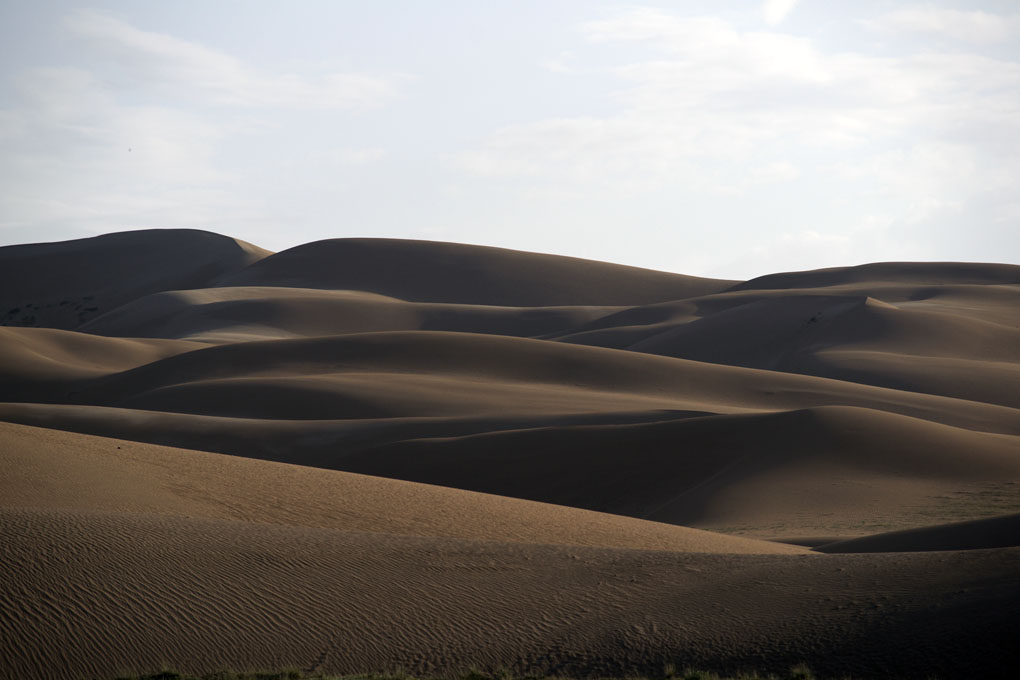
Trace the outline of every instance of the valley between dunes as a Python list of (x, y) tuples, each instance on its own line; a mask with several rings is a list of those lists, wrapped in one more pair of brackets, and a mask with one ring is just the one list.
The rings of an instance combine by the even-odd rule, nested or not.
[(666, 666), (774, 672), (805, 662), (821, 677), (1015, 677), (1020, 662), (1020, 288), (1020, 265), (964, 263), (893, 263), (776, 274), (742, 282), (701, 278), (557, 256), (448, 243), (336, 238), (274, 253), (226, 236), (191, 230), (146, 230), (0, 250), (0, 678), (79, 679), (172, 667), (192, 672), (293, 667), (312, 673), (392, 671), (439, 674), (505, 668), (519, 675), (660, 675)]

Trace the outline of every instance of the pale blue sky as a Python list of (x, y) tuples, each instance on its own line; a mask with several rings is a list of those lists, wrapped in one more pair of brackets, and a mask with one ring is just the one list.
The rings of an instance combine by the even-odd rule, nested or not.
[(888, 260), (1020, 261), (1020, 7), (1014, 2), (656, 2), (631, 4), (575, 0), (496, 2), (71, 2), (11, 0), (0, 5), (0, 245), (64, 239), (135, 228), (188, 227), (213, 230), (278, 250), (321, 238), (363, 236), (448, 240), (564, 254), (700, 275), (746, 278), (770, 272)]

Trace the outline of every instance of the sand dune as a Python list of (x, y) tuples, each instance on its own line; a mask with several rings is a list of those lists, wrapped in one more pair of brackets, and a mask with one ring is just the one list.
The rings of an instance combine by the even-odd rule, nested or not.
[[(955, 493), (967, 496), (991, 488), (999, 493), (968, 509), (972, 512), (994, 511), (999, 504), (1020, 503), (1020, 488), (997, 486), (1003, 480), (1020, 479), (1020, 444), (1015, 437), (979, 433), (865, 409), (828, 407), (772, 414), (699, 417), (645, 424), (563, 427), (488, 433), (465, 437), (410, 440), (343, 456), (336, 465), (348, 470), (574, 506), (668, 522), (776, 536), (862, 534), (875, 525), (909, 526), (930, 522), (940, 505), (935, 497)], [(943, 502), (945, 512), (961, 511), (959, 507)]]
[(69, 329), (136, 298), (158, 291), (207, 286), (216, 277), (241, 269), (268, 255), (269, 251), (239, 240), (204, 231), (169, 229), (118, 233), (70, 241), (4, 247), (0, 248), (0, 322), (5, 325), (38, 326)]
[(86, 334), (46, 328), (0, 328), (0, 398), (27, 401), (55, 399), (65, 387), (78, 381), (107, 375), (149, 363), (175, 354), (192, 350), (203, 345), (178, 340), (102, 338)]
[(50, 391), (35, 401), (113, 406), (222, 416), (300, 419), (518, 414), (672, 410), (730, 413), (804, 408), (819, 405), (842, 405), (874, 408), (975, 430), (1005, 433), (1020, 433), (1020, 412), (1003, 406), (886, 389), (805, 376), (660, 357), (637, 353), (502, 336), (439, 332), (390, 332), (216, 345), (178, 354), (135, 368), (91, 379), (49, 380), (37, 389)]
[(302, 245), (271, 256), (239, 272), (222, 275), (216, 282), (220, 286), (270, 286), (364, 291), (416, 302), (439, 302), (510, 306), (614, 305), (638, 305), (721, 291), (736, 282), (692, 277), (580, 259), (479, 246), (423, 241), (384, 239), (331, 239)]
[[(593, 346), (600, 346), (708, 362), (819, 376), (895, 389), (1015, 406), (1017, 392), (1001, 379), (1013, 373), (1020, 358), (1020, 297), (995, 295), (991, 304), (969, 304), (966, 315), (960, 312), (963, 301), (975, 297), (971, 289), (968, 297), (946, 296), (939, 302), (896, 301), (895, 305), (869, 296), (808, 294), (755, 296), (728, 294), (632, 309), (602, 317), (570, 332), (551, 335), (552, 339)], [(904, 298), (903, 289), (890, 298)]]
[(407, 302), (386, 296), (358, 291), (262, 287), (238, 287), (166, 292), (141, 298), (97, 318), (81, 327), (82, 332), (111, 336), (135, 337), (184, 338), (210, 342), (221, 342), (308, 337), (364, 332), (404, 330), (440, 330), (520, 336), (540, 336), (567, 329), (616, 311), (617, 307), (505, 307), (482, 305)]
[(700, 531), (683, 527), (420, 484), (83, 435), (4, 423), (0, 425), (0, 463), (5, 471), (0, 483), (0, 507), (156, 515), (214, 519), (402, 535), (451, 537), (481, 540), (724, 553), (797, 554), (805, 551), (792, 546)]
[(324, 529), (136, 514), (25, 510), (0, 511), (0, 535), (5, 563), (0, 603), (18, 615), (0, 617), (0, 676), (24, 678), (110, 677), (129, 669), (153, 669), (167, 664), (182, 669), (292, 667), (336, 673), (401, 668), (414, 672), (451, 672), (471, 666), (525, 673), (595, 677), (640, 672), (656, 675), (668, 663), (735, 670), (750, 667), (779, 671), (801, 661), (830, 677), (853, 672), (856, 677), (997, 677), (1020, 661), (1014, 642), (1017, 632), (1016, 550), (860, 555), (717, 555), (486, 542), (343, 532)]
[(591, 424), (654, 422), (707, 414), (672, 410), (532, 414), (520, 415), (506, 414), (448, 417), (413, 417), (329, 420), (242, 418), (176, 413), (112, 407), (62, 404), (0, 403), (0, 419), (8, 422), (109, 437), (332, 469), (343, 455), (397, 441), (436, 437), (458, 437), (488, 432)]
[(839, 267), (808, 271), (770, 274), (734, 285), (730, 290), (816, 288), (864, 282), (901, 283), (975, 284), (987, 285), (1020, 283), (1020, 266), (1009, 264), (941, 262), (882, 262), (849, 267)]
[(0, 677), (103, 677), (170, 664), (189, 671), (288, 666), (343, 673), (395, 669), (447, 673), (470, 666), (589, 676), (661, 672), (665, 664), (770, 671), (805, 661), (824, 674), (878, 677), (1009, 676), (1016, 663), (1020, 481), (1020, 267), (1005, 264), (893, 263), (776, 274), (745, 282), (705, 279), (563, 257), (456, 244), (335, 238), (274, 254), (228, 237), (187, 230), (153, 230), (0, 250), (0, 383)]
[(1020, 363), (1008, 361), (906, 355), (882, 351), (833, 349), (817, 351), (798, 360), (797, 372), (840, 380), (926, 394), (941, 395), (960, 399), (1020, 408), (1020, 390), (1015, 389), (1020, 383)]
[(829, 553), (930, 551), (970, 550), (1018, 546), (1020, 542), (1020, 513), (995, 517), (879, 534), (825, 544), (817, 548), (820, 552)]
[[(561, 336), (586, 344), (600, 344), (584, 339), (588, 333), (594, 339), (601, 330), (607, 339), (614, 333), (634, 332), (645, 338), (685, 323), (743, 307), (779, 302), (771, 311), (785, 314), (786, 307), (798, 308), (803, 316), (792, 319), (807, 322), (817, 313), (824, 310), (805, 305), (802, 297), (825, 303), (827, 299), (836, 304), (869, 298), (901, 310), (928, 310), (1015, 328), (1020, 316), (1020, 285), (945, 284), (932, 281), (909, 283), (871, 282), (865, 281), (815, 288), (729, 290), (724, 292), (662, 303), (626, 308), (582, 325)], [(773, 323), (760, 314), (757, 322)]]
[[(632, 350), (730, 364), (784, 370), (797, 367), (797, 356), (806, 351), (835, 347), (927, 357), (981, 357), (988, 360), (1020, 361), (1020, 332), (1015, 327), (959, 317), (954, 314), (912, 309), (902, 310), (888, 303), (868, 297), (839, 297), (799, 296), (792, 298), (770, 299), (747, 304), (657, 333), (628, 347)], [(748, 328), (756, 329), (755, 342), (739, 331)]]

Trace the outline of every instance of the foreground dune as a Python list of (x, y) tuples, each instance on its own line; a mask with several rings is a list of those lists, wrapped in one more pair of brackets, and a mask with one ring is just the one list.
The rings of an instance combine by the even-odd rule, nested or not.
[(665, 665), (771, 671), (804, 661), (825, 677), (1012, 677), (1018, 664), (1020, 459), (1020, 267), (1004, 263), (888, 263), (771, 275), (746, 282), (706, 279), (548, 255), (436, 242), (357, 239), (319, 241), (275, 254), (226, 236), (186, 230), (149, 230), (60, 243), (0, 248), (0, 677), (77, 679), (170, 665), (194, 672), (284, 666), (339, 673), (402, 669), (432, 673), (503, 666), (519, 674), (661, 674)]
[(206, 519), (80, 511), (3, 510), (0, 514), (0, 534), (7, 566), (0, 603), (16, 616), (0, 617), (0, 676), (53, 678), (110, 677), (119, 672), (170, 665), (182, 669), (293, 667), (337, 673), (393, 668), (432, 673), (503, 666), (516, 672), (599, 676), (637, 672), (659, 674), (666, 663), (728, 669), (783, 670), (800, 661), (827, 675), (853, 671), (856, 677), (1001, 677), (1000, 669), (1017, 667), (1017, 550), (871, 555), (716, 555), (485, 542), (429, 537), (407, 537)]

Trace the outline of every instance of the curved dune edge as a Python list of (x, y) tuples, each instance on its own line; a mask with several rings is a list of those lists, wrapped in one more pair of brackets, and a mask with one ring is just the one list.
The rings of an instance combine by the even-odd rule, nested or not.
[(1011, 284), (1020, 283), (1020, 266), (1008, 264), (957, 262), (880, 262), (861, 265), (794, 272), (785, 272), (765, 275), (731, 286), (730, 291), (765, 289), (777, 289), (829, 287), (864, 281), (878, 281), (892, 283), (922, 283), (935, 281), (956, 284)]
[[(662, 409), (699, 410), (717, 413), (843, 405), (880, 409), (976, 430), (1020, 434), (1020, 410), (1003, 406), (802, 375), (516, 337), (436, 331), (396, 331), (205, 346), (191, 351), (167, 350), (172, 355), (128, 370), (89, 379), (69, 369), (66, 375), (59, 375), (60, 361), (78, 345), (123, 344), (126, 340), (65, 332), (54, 359), (26, 364), (14, 374), (29, 387), (0, 385), (0, 397), (7, 401), (93, 404), (225, 416), (305, 419), (524, 413), (562, 413)], [(40, 329), (8, 329), (6, 345)], [(184, 341), (161, 341), (177, 347), (194, 346)]]
[(577, 509), (413, 483), (77, 434), (4, 423), (0, 425), (0, 507), (152, 514), (403, 535), (450, 537), (463, 539), (717, 553), (807, 554), (803, 548)]
[(1015, 437), (986, 434), (867, 409), (823, 407), (787, 412), (717, 416), (693, 412), (598, 413), (569, 418), (411, 418), (338, 421), (292, 421), (224, 418), (101, 407), (0, 403), (0, 419), (33, 426), (295, 464), (451, 487), (784, 542), (803, 536), (831, 537), (827, 542), (881, 531), (1007, 512), (1020, 501), (1020, 489), (1003, 481), (1020, 478), (1020, 444)]
[(880, 555), (718, 555), (487, 542), (431, 537), (409, 537), (218, 520), (137, 514), (0, 509), (0, 540), (5, 568), (0, 604), (17, 615), (0, 617), (0, 677), (74, 680), (170, 666), (186, 671), (294, 667), (333, 674), (402, 668), (415, 673), (447, 673), (471, 667), (505, 667), (518, 675), (601, 677), (660, 673), (664, 665), (779, 671), (804, 661), (823, 676), (990, 677), (1020, 660), (1013, 642), (1017, 634), (1016, 550)]
[[(188, 229), (145, 229), (58, 242), (0, 247), (0, 323), (24, 326), (41, 326), (70, 329), (137, 298), (160, 291), (209, 286), (214, 278), (241, 270), (267, 256), (270, 252), (241, 240), (207, 231)], [(39, 273), (58, 271), (60, 276), (46, 276)]]
[(448, 242), (376, 238), (337, 238), (303, 244), (265, 258), (240, 271), (225, 274), (214, 281), (215, 286), (268, 286), (367, 291), (409, 301), (511, 306), (608, 305), (645, 304), (719, 292), (737, 282), (697, 277), (571, 257)]
[(857, 553), (935, 551), (987, 549), (1020, 546), (1020, 513), (1001, 516), (878, 534), (828, 543), (815, 548), (819, 553)]
[(163, 292), (137, 299), (82, 325), (79, 331), (106, 336), (179, 338), (218, 343), (400, 330), (440, 330), (516, 336), (535, 336), (548, 335), (590, 322), (621, 309), (612, 305), (517, 307), (406, 301), (378, 294), (356, 290), (333, 290), (262, 286), (258, 287), (232, 287)]

